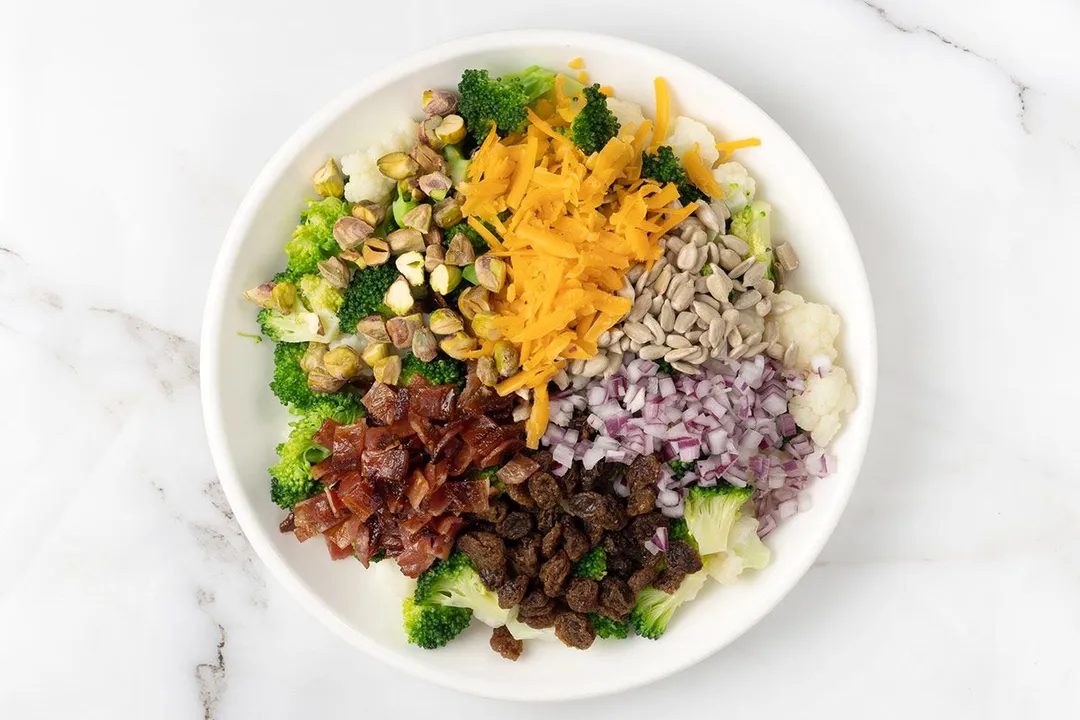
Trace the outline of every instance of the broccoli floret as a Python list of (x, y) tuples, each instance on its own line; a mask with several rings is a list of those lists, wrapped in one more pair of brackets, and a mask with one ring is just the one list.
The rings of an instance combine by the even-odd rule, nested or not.
[[(296, 282), (298, 290), (297, 300), (288, 314), (271, 308), (261, 309), (257, 317), (262, 333), (271, 340), (291, 343), (312, 342), (329, 343), (338, 337), (339, 323), (336, 313), (343, 300), (342, 293), (319, 275), (302, 275)], [(282, 274), (274, 279), (280, 283)]]
[(509, 617), (510, 611), (499, 607), (497, 596), (486, 588), (472, 562), (464, 553), (455, 552), (446, 560), (437, 563), (418, 577), (414, 598), (417, 605), (440, 605), (470, 609), (479, 621), (493, 627), (504, 625)]
[(707, 574), (704, 570), (686, 576), (675, 593), (670, 595), (661, 590), (651, 587), (644, 588), (638, 595), (630, 617), (630, 622), (637, 634), (648, 639), (658, 639), (666, 630), (672, 616), (677, 608), (686, 602), (694, 599), (707, 580)]
[(463, 72), (458, 88), (460, 94), (459, 113), (465, 121), (467, 128), (477, 142), (483, 142), (493, 124), (500, 135), (521, 131), (527, 119), (526, 109), (529, 104), (554, 88), (555, 73), (538, 66), (531, 66), (518, 73), (492, 79), (485, 69), (468, 69)]
[(733, 584), (745, 569), (757, 570), (766, 567), (771, 559), (771, 551), (761, 540), (758, 534), (759, 523), (756, 518), (748, 514), (741, 517), (734, 523), (729, 539), (727, 551), (704, 557), (706, 573), (722, 584)]
[(338, 311), (340, 326), (348, 334), (355, 333), (358, 322), (365, 317), (380, 311), (384, 304), (384, 297), (390, 286), (398, 277), (398, 271), (393, 264), (387, 263), (382, 265), (367, 267), (354, 273), (351, 283), (343, 292), (343, 301)]
[(274, 394), (282, 403), (295, 411), (306, 412), (319, 408), (328, 415), (337, 417), (339, 413), (347, 414), (363, 413), (363, 406), (359, 395), (346, 392), (322, 393), (310, 389), (307, 382), (307, 375), (300, 364), (307, 349), (307, 343), (289, 343), (283, 342), (276, 345), (274, 352), (274, 376), (270, 386)]
[(412, 598), (405, 598), (403, 605), (404, 628), (409, 643), (414, 644), (426, 649), (436, 649), (444, 646), (462, 632), (470, 623), (472, 613), (469, 609), (437, 605), (417, 605)]
[(337, 253), (340, 249), (333, 235), (333, 227), (337, 220), (349, 213), (349, 205), (337, 197), (328, 197), (318, 201), (308, 200), (308, 208), (301, 213), (300, 223), (293, 233), (292, 238), (284, 247), (288, 256), (287, 273), (292, 276), (318, 273), (317, 263)]
[(328, 334), (324, 327), (322, 318), (316, 313), (303, 311), (284, 314), (270, 308), (265, 308), (259, 311), (257, 318), (261, 332), (269, 339), (278, 342), (291, 343), (328, 342)]
[(451, 240), (459, 233), (465, 235), (472, 245), (476, 254), (479, 255), (486, 253), (490, 249), (486, 240), (473, 228), (467, 222), (463, 222), (451, 227), (444, 235), (444, 244), (448, 247)]
[(691, 533), (685, 518), (680, 518), (671, 523), (669, 530), (669, 541), (673, 542), (679, 540), (686, 542), (696, 549), (698, 548), (697, 542)]
[(585, 104), (571, 122), (571, 139), (584, 154), (589, 155), (602, 149), (619, 131), (620, 125), (614, 114), (607, 106), (607, 98), (599, 89), (599, 83), (583, 89)]
[(287, 440), (277, 446), (278, 462), (269, 471), (271, 478), (271, 499), (284, 509), (290, 509), (297, 503), (314, 495), (320, 490), (320, 484), (311, 477), (311, 466), (325, 459), (330, 453), (330, 449), (315, 444), (313, 438), (328, 417), (342, 424), (352, 424), (361, 414), (361, 406), (341, 408), (328, 403), (317, 407), (302, 416), (291, 424), (292, 429)]
[(590, 578), (599, 582), (607, 575), (606, 564), (606, 553), (601, 545), (592, 549), (575, 564), (572, 570), (573, 576), (578, 577)]
[(590, 623), (600, 638), (605, 639), (624, 639), (628, 636), (629, 624), (627, 621), (616, 621), (597, 613), (589, 613), (587, 616)]
[(706, 197), (689, 179), (686, 172), (670, 146), (660, 146), (654, 154), (643, 152), (642, 156), (641, 177), (650, 178), (664, 184), (673, 183), (678, 187), (680, 200), (685, 205)]
[(323, 277), (317, 274), (309, 274), (299, 278), (297, 285), (301, 298), (308, 309), (317, 313), (337, 313), (344, 299), (341, 291), (332, 285)]
[(677, 480), (681, 480), (686, 473), (694, 469), (696, 463), (692, 461), (671, 460), (668, 464)]
[(767, 269), (766, 277), (772, 279), (772, 268), (773, 260), (770, 223), (771, 207), (768, 203), (761, 201), (754, 201), (731, 217), (729, 232), (747, 243), (750, 248), (750, 254), (766, 265)]
[(467, 177), (467, 170), (470, 160), (458, 145), (448, 145), (443, 150), (443, 154), (447, 164), (447, 173), (455, 186), (465, 182)]
[(449, 357), (441, 353), (431, 361), (426, 363), (410, 353), (404, 356), (399, 377), (399, 385), (406, 386), (414, 375), (418, 374), (433, 385), (441, 385), (452, 384), (460, 386), (464, 384), (466, 373), (466, 366), (463, 362)]
[(697, 541), (700, 554), (704, 556), (727, 550), (729, 537), (734, 523), (740, 515), (740, 508), (752, 495), (752, 487), (736, 487), (724, 481), (712, 487), (692, 486), (686, 498), (684, 517), (690, 533)]

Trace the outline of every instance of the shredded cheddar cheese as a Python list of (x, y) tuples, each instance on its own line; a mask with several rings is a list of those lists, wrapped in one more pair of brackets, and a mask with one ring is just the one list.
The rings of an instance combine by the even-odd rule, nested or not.
[(695, 143), (693, 148), (683, 156), (682, 160), (688, 176), (691, 181), (696, 187), (712, 197), (721, 198), (725, 196), (723, 190), (715, 180), (710, 170), (705, 164), (700, 154), (699, 144)]
[(665, 79), (661, 77), (657, 77), (654, 82), (654, 86), (656, 98), (656, 118), (653, 135), (652, 145), (653, 149), (663, 144), (668, 134), (668, 124), (670, 120), (670, 95), (668, 86)]
[(754, 137), (739, 140), (720, 142), (715, 145), (720, 154), (717, 163), (726, 162), (734, 153), (738, 149), (757, 146), (761, 146), (761, 139)]
[[(673, 209), (667, 206), (679, 195), (674, 185), (664, 186), (639, 179), (641, 150), (645, 145), (651, 125), (647, 122), (633, 133), (613, 138), (598, 152), (587, 157), (563, 134), (573, 118), (573, 98), (565, 96), (562, 79), (556, 81), (555, 102), (529, 112), (526, 132), (500, 139), (492, 131), (471, 161), (467, 181), (460, 186), (463, 211), (470, 225), (490, 243), (492, 253), (506, 261), (508, 277), (503, 290), (493, 300), (498, 332), (519, 348), (521, 370), (495, 387), (502, 396), (525, 389), (532, 390), (532, 409), (526, 425), (528, 447), (536, 448), (548, 425), (548, 382), (570, 361), (594, 356), (599, 338), (630, 311), (633, 302), (617, 293), (624, 288), (625, 274), (638, 262), (653, 263), (661, 256), (658, 238), (690, 215), (695, 207)], [(658, 81), (658, 128), (661, 104), (666, 125), (666, 85)], [(497, 228), (497, 238), (484, 223)]]

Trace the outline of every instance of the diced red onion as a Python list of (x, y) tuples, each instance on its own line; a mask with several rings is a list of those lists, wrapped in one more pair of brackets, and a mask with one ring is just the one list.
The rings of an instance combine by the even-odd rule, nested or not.
[(666, 552), (669, 548), (668, 535), (668, 528), (662, 526), (657, 528), (650, 541), (662, 552)]
[(629, 490), (624, 477), (620, 474), (613, 482), (613, 489), (618, 496), (624, 498), (629, 496)]

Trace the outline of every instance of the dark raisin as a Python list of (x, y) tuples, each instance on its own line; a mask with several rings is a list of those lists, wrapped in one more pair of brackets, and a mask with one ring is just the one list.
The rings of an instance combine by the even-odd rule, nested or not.
[(585, 616), (579, 613), (571, 612), (559, 613), (554, 623), (556, 635), (566, 646), (584, 650), (589, 648), (595, 640), (596, 634), (595, 630)]
[(645, 486), (632, 491), (627, 501), (627, 514), (631, 516), (638, 516), (646, 514), (656, 509), (657, 491), (654, 486)]
[(645, 542), (651, 539), (658, 528), (662, 527), (667, 528), (669, 525), (669, 520), (658, 511), (634, 518), (630, 524), (630, 528), (634, 543), (637, 548), (641, 548)]
[(561, 545), (563, 532), (563, 525), (560, 523), (554, 526), (543, 538), (541, 549), (542, 555), (546, 558), (552, 557), (559, 549)]
[(571, 561), (575, 562), (579, 560), (589, 551), (591, 544), (587, 536), (576, 527), (572, 518), (566, 517), (562, 523), (562, 539), (563, 547)]
[(527, 482), (523, 484), (506, 486), (505, 493), (509, 498), (519, 505), (526, 508), (534, 508), (536, 504), (530, 495)]
[(624, 619), (634, 606), (635, 596), (626, 582), (622, 580), (609, 575), (602, 581), (600, 591), (600, 611), (605, 615), (613, 619), (620, 620)]
[(551, 606), (551, 600), (541, 589), (534, 589), (526, 593), (526, 594), (520, 602), (520, 613), (522, 616), (542, 610)]
[(653, 586), (668, 594), (674, 594), (678, 589), (686, 575), (685, 573), (669, 568), (665, 568), (659, 575)]
[(631, 590), (635, 595), (655, 581), (658, 575), (658, 570), (654, 567), (643, 567), (632, 574), (628, 580), (627, 583)]
[(502, 539), (489, 532), (469, 532), (459, 537), (457, 541), (457, 547), (473, 561), (479, 569), (493, 571), (503, 569), (505, 562), (505, 544)]
[(570, 571), (572, 563), (564, 550), (560, 550), (541, 566), (540, 577), (545, 594), (551, 597), (559, 597)]
[(634, 571), (635, 565), (632, 560), (623, 555), (611, 555), (606, 558), (606, 569), (608, 574), (625, 579)]
[(585, 528), (586, 534), (589, 540), (590, 544), (594, 546), (602, 542), (606, 532), (603, 527), (600, 526), (593, 523), (585, 522)]
[(562, 510), (556, 507), (541, 510), (536, 517), (537, 529), (542, 533), (546, 533), (552, 529), (562, 515)]
[(591, 469), (583, 469), (580, 474), (580, 489), (584, 491), (592, 491), (600, 489), (602, 484), (602, 479), (606, 471), (604, 463), (599, 463)]
[(510, 609), (520, 604), (524, 598), (528, 589), (529, 582), (529, 578), (521, 575), (503, 584), (498, 591), (498, 603), (501, 609)]
[(535, 577), (539, 574), (541, 538), (535, 534), (530, 534), (524, 538), (516, 545), (508, 548), (508, 559), (515, 573), (530, 578)]
[(537, 472), (530, 477), (527, 484), (531, 496), (539, 507), (543, 509), (552, 509), (558, 507), (563, 496), (563, 491), (557, 480), (547, 472)]
[(684, 541), (677, 540), (670, 543), (666, 556), (666, 564), (669, 569), (686, 574), (694, 573), (702, 569), (703, 565), (701, 557), (695, 549)]
[(626, 483), (631, 492), (640, 488), (654, 485), (660, 479), (661, 465), (659, 459), (652, 455), (644, 455), (636, 458), (627, 469), (625, 476)]
[(549, 607), (535, 614), (525, 615), (520, 615), (520, 619), (528, 626), (535, 629), (544, 629), (552, 627), (555, 624), (556, 614), (553, 608)]
[(504, 567), (493, 569), (480, 569), (478, 572), (482, 582), (487, 589), (493, 592), (497, 592), (509, 579)]
[(570, 496), (577, 492), (581, 489), (581, 480), (580, 482), (581, 467), (575, 464), (562, 476), (558, 479), (566, 496)]
[(553, 460), (552, 453), (548, 450), (539, 450), (531, 455), (532, 460), (539, 465), (539, 471), (549, 472), (553, 464)]
[(570, 513), (589, 522), (595, 522), (595, 519), (600, 512), (604, 496), (594, 492), (581, 492), (570, 497), (567, 506)]
[(523, 650), (523, 641), (514, 638), (506, 626), (501, 626), (494, 629), (489, 644), (492, 649), (503, 657), (512, 661), (516, 661), (520, 656)]
[(498, 524), (507, 515), (508, 509), (507, 503), (501, 500), (494, 500), (489, 503), (488, 508), (483, 512), (474, 514), (476, 518), (493, 524)]
[(509, 540), (518, 540), (526, 536), (532, 529), (533, 522), (530, 514), (520, 511), (508, 512), (503, 519), (496, 526), (496, 531), (499, 536)]
[(573, 578), (569, 581), (565, 594), (565, 600), (569, 607), (577, 612), (585, 613), (596, 612), (598, 605), (599, 591), (600, 587), (598, 582), (589, 578)]

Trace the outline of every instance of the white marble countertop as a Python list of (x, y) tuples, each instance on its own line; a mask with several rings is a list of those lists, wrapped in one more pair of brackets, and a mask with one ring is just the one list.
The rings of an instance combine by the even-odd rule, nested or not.
[[(459, 0), (404, 28), (396, 17), (404, 5), (352, 2), (12, 1), (0, 8), (0, 365), (5, 400), (0, 611), (0, 704), (10, 718), (312, 718), (393, 713), (404, 704), (446, 717), (654, 716), (668, 711), (726, 717), (991, 718), (1080, 717), (1080, 468), (1076, 461), (1076, 294), (1068, 284), (1080, 259), (1080, 5), (1066, 1), (913, 0), (685, 1), (677, 6), (624, 0), (614, 12), (580, 0), (546, 0), (544, 10)], [(204, 292), (220, 240), (241, 197), (265, 160), (304, 118), (362, 74), (432, 43), (468, 33), (540, 24), (613, 33), (676, 52), (723, 77), (774, 116), (815, 161), (844, 208), (862, 250), (879, 312), (881, 383), (875, 430), (862, 478), (840, 527), (812, 571), (771, 616), (719, 655), (670, 680), (613, 698), (556, 706), (524, 706), (465, 697), (398, 674), (338, 640), (299, 607), (255, 559), (220, 492), (206, 447), (198, 399), (197, 343)]]

